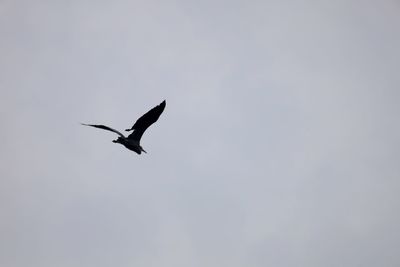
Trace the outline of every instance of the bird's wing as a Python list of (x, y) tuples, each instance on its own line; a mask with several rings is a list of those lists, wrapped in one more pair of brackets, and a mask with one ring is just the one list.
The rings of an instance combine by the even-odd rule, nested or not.
[(161, 114), (164, 110), (166, 105), (166, 101), (164, 99), (164, 101), (149, 111), (138, 119), (132, 127), (131, 129), (126, 129), (126, 131), (129, 131), (134, 130), (134, 132), (127, 137), (130, 139), (140, 141), (141, 138), (143, 134), (149, 126), (150, 126), (157, 121)]
[(82, 125), (94, 127), (106, 130), (111, 131), (115, 133), (116, 133), (122, 137), (124, 137), (124, 135), (118, 131), (107, 126), (103, 125), (99, 125), (87, 124), (81, 123)]
[(164, 99), (164, 101), (155, 107), (150, 110), (138, 119), (135, 123), (130, 129), (126, 129), (126, 131), (137, 130), (141, 128), (147, 129), (150, 125), (157, 121), (164, 109), (166, 105), (166, 101)]

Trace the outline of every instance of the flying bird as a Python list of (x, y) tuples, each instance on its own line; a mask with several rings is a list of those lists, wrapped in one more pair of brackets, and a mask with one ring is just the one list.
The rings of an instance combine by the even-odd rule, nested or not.
[(164, 110), (166, 105), (166, 101), (165, 100), (150, 110), (138, 119), (131, 128), (125, 130), (128, 131), (134, 131), (126, 137), (120, 132), (107, 126), (103, 125), (88, 124), (82, 123), (82, 125), (94, 127), (99, 128), (105, 130), (111, 131), (119, 135), (118, 139), (111, 141), (115, 143), (120, 143), (128, 149), (140, 154), (143, 152), (148, 153), (140, 146), (140, 140), (143, 134), (152, 124), (156, 122)]

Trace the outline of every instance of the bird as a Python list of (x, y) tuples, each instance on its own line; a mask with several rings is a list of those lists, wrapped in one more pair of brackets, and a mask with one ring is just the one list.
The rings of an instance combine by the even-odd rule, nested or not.
[(118, 143), (126, 147), (126, 148), (135, 152), (140, 155), (142, 152), (147, 153), (142, 147), (140, 143), (141, 138), (144, 133), (151, 125), (157, 121), (164, 110), (166, 106), (166, 100), (165, 100), (153, 108), (143, 115), (134, 123), (132, 127), (125, 130), (126, 131), (134, 131), (126, 137), (120, 132), (110, 127), (103, 125), (92, 124), (80, 123), (85, 126), (89, 126), (106, 130), (111, 131), (119, 135), (118, 139), (111, 141), (114, 143)]

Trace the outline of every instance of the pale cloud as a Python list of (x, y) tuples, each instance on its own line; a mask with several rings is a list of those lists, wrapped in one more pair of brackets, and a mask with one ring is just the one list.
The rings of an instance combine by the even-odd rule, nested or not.
[[(399, 126), (397, 122), (400, 53), (399, 6), (395, 1), (228, 1), (207, 2), (115, 1), (19, 1), (0, 2), (0, 30), (2, 34), (0, 72), (0, 117), (3, 125), (0, 173), (0, 235), (0, 265), (13, 267), (28, 266), (358, 266), (399, 266), (400, 260), (397, 251), (399, 217)], [(163, 99), (167, 99), (167, 108), (158, 122), (147, 131), (141, 142), (149, 154), (139, 156), (112, 143), (114, 134), (81, 127), (78, 122), (103, 123), (122, 130), (130, 126), (137, 117)]]

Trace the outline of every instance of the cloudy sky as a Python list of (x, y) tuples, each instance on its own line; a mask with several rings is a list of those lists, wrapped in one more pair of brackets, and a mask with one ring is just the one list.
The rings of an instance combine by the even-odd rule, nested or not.
[[(400, 266), (400, 193), (400, 104), (400, 2), (396, 0), (355, 0), (173, 1), (100, 1), (0, 0), (0, 116), (2, 125), (0, 159), (0, 265), (7, 267), (131, 267), (205, 267), (266, 267), (345, 267)], [(130, 126), (138, 117), (164, 99), (168, 100), (165, 112), (143, 137), (142, 144), (149, 154), (138, 155), (111, 142), (116, 136), (112, 133), (81, 126), (80, 122), (105, 124), (121, 130)]]

